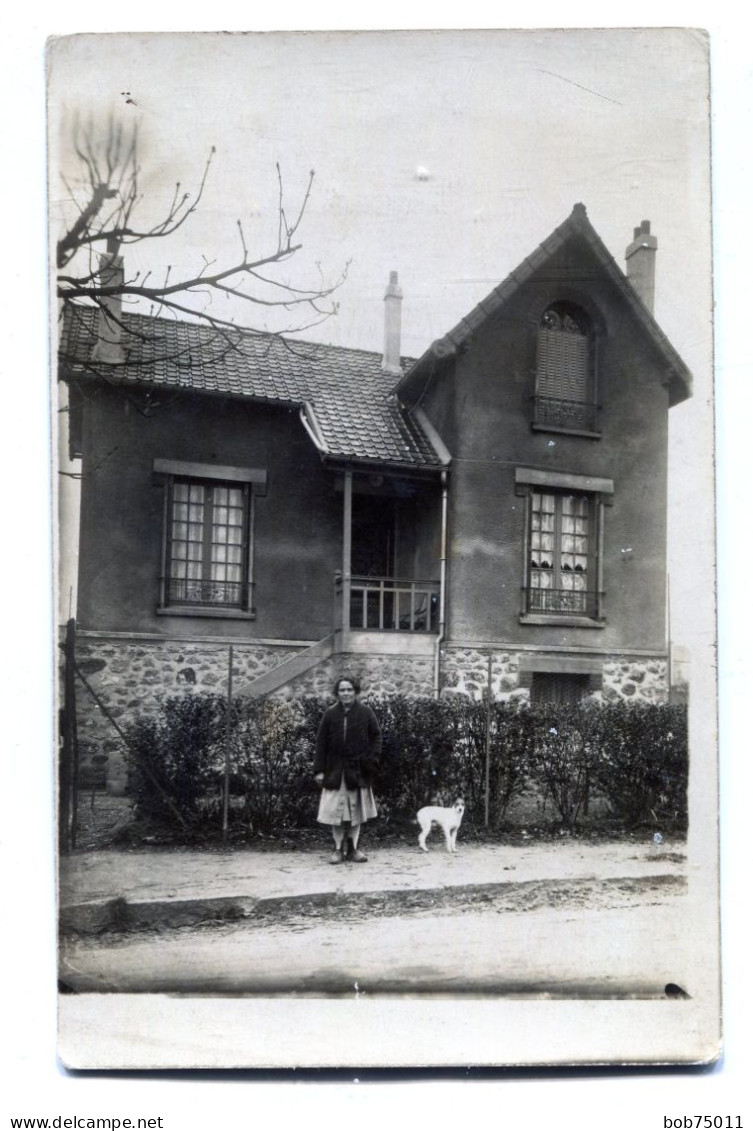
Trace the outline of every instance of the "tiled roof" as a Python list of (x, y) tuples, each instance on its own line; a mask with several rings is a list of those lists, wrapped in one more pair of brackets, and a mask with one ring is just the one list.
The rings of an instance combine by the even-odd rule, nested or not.
[(445, 466), (417, 421), (398, 404), (393, 392), (395, 377), (382, 371), (380, 354), (358, 350), (297, 341), (267, 334), (237, 333), (225, 337), (206, 325), (124, 313), (126, 360), (116, 366), (91, 361), (97, 315), (93, 308), (78, 307), (67, 314), (61, 350), (66, 376), (97, 380), (106, 374), (108, 382), (128, 387), (166, 387), (303, 407), (313, 439), (326, 457), (428, 470)]
[(442, 338), (432, 344), (417, 362), (398, 381), (396, 390), (406, 403), (410, 402), (419, 377), (423, 388), (425, 372), (436, 367), (437, 360), (451, 355), (495, 312), (575, 233), (582, 237), (592, 249), (608, 277), (617, 287), (660, 353), (667, 367), (670, 404), (674, 405), (688, 398), (692, 387), (692, 375), (685, 364), (610, 253), (590, 222), (584, 204), (576, 204), (570, 216), (485, 298)]

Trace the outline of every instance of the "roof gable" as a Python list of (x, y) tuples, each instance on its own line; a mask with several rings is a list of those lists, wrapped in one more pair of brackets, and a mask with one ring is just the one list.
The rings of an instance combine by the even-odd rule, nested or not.
[(692, 376), (687, 367), (610, 253), (588, 219), (584, 204), (575, 204), (570, 216), (496, 287), (446, 334), (432, 345), (399, 380), (395, 390), (403, 403), (411, 404), (417, 391), (423, 388), (426, 375), (451, 356), (529, 280), (555, 256), (574, 235), (583, 239), (606, 276), (632, 311), (642, 329), (652, 342), (665, 363), (671, 406), (691, 396)]

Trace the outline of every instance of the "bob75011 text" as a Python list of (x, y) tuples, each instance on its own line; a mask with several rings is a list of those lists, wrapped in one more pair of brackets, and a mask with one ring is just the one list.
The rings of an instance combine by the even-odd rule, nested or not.
[(701, 1129), (738, 1129), (743, 1127), (741, 1116), (723, 1115), (686, 1115), (677, 1117), (664, 1116), (663, 1125), (665, 1129)]

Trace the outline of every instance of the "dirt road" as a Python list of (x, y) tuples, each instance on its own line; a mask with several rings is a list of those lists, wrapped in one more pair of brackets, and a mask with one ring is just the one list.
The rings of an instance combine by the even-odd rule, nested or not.
[(676, 875), (595, 880), (544, 880), (529, 884), (501, 885), (496, 892), (446, 893), (400, 906), (389, 894), (322, 910), (314, 905), (272, 918), (263, 916), (238, 924), (64, 941), (61, 954), (61, 979), (70, 991), (163, 992), (195, 994), (273, 994), (357, 996), (396, 993), (442, 993), (614, 997), (662, 996), (669, 982), (692, 994), (689, 943), (683, 931), (684, 880)]

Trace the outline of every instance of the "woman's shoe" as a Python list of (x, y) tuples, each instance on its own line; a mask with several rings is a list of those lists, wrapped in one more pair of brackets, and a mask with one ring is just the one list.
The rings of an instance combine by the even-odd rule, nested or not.
[(358, 863), (367, 862), (368, 857), (356, 847), (354, 846), (352, 841), (348, 838), (348, 846), (346, 856), (346, 860), (350, 862), (354, 862)]
[(329, 863), (334, 865), (337, 864), (341, 864), (343, 861), (342, 849), (335, 849), (332, 853), (329, 859)]

